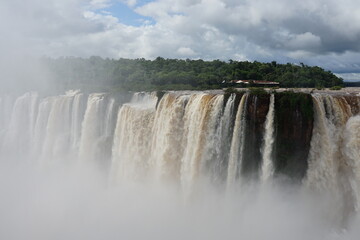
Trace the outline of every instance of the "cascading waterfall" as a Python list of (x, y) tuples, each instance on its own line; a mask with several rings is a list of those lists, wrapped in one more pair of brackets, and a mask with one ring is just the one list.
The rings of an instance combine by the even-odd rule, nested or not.
[(236, 94), (231, 94), (229, 97), (223, 110), (221, 109), (221, 105), (224, 101), (223, 97), (216, 100), (219, 101), (215, 104), (216, 108), (214, 108), (212, 112), (213, 116), (211, 116), (212, 122), (213, 123), (209, 126), (210, 130), (210, 134), (206, 137), (210, 139), (207, 143), (205, 150), (205, 154), (202, 161), (204, 162), (205, 170), (203, 174), (209, 177), (210, 185), (225, 183), (228, 169), (229, 156), (231, 144), (232, 133), (234, 126), (234, 106), (236, 98)]
[(349, 170), (352, 174), (351, 176), (353, 177), (350, 181), (351, 187), (354, 192), (356, 198), (355, 205), (356, 210), (359, 210), (360, 198), (360, 181), (359, 183), (360, 175), (360, 119), (360, 115), (356, 116), (350, 117), (346, 125), (344, 133), (344, 147), (342, 151), (347, 162), (350, 167)]
[(353, 212), (359, 203), (357, 193), (357, 184), (360, 180), (356, 171), (360, 157), (354, 161), (352, 151), (356, 151), (356, 141), (353, 136), (358, 131), (355, 127), (349, 132), (349, 126), (356, 125), (356, 121), (357, 117), (352, 117), (353, 114), (358, 114), (358, 112), (353, 112), (351, 106), (344, 97), (327, 95), (313, 94), (315, 109), (315, 120), (313, 134), (309, 156), (309, 166), (305, 183), (311, 189), (332, 195), (332, 201), (337, 203), (335, 208), (329, 214), (337, 215), (340, 222), (346, 222), (350, 213)]
[(85, 112), (86, 106), (86, 96), (82, 93), (77, 93), (74, 97), (72, 109), (72, 113), (71, 132), (71, 140), (72, 148), (75, 153), (78, 148), (79, 148), (81, 133), (81, 126)]
[[(78, 91), (69, 91), (64, 95), (56, 96), (52, 96), (41, 98), (35, 93), (27, 93), (19, 97), (14, 102), (11, 96), (1, 96), (0, 107), (1, 117), (0, 134), (0, 139), (1, 155), (17, 155), (30, 156), (42, 163), (46, 164), (56, 159), (61, 160), (72, 158), (86, 158), (84, 152), (93, 159), (96, 158), (102, 158), (107, 154), (110, 160), (112, 140), (115, 124), (115, 115), (116, 104), (114, 99), (103, 93), (104, 104), (95, 109), (91, 104), (87, 104), (85, 100), (86, 96)], [(99, 131), (87, 142), (90, 131), (95, 131)], [(83, 121), (86, 116), (85, 111), (87, 107), (89, 112), (87, 119)], [(82, 134), (83, 136), (82, 151), (80, 151), (81, 139)], [(91, 145), (88, 149), (84, 149), (87, 143)], [(92, 95), (88, 97), (91, 103)], [(93, 156), (99, 152), (100, 152), (95, 158)]]
[[(200, 172), (201, 176), (209, 177), (208, 182), (216, 183), (220, 181), (221, 174), (222, 162), (223, 155), (222, 154), (222, 146), (221, 142), (225, 139), (225, 135), (224, 130), (222, 126), (224, 124), (223, 111), (223, 103), (224, 99), (223, 95), (217, 95), (211, 103), (211, 109), (208, 114), (209, 114), (207, 122), (208, 122), (207, 127), (208, 128), (203, 131), (207, 133), (205, 137), (206, 140), (204, 145), (203, 154), (201, 159)], [(227, 118), (230, 116), (226, 116)]]
[(124, 180), (143, 179), (146, 175), (149, 166), (149, 157), (151, 154), (151, 131), (155, 114), (156, 99), (146, 96), (139, 97), (138, 95), (134, 95), (137, 97), (132, 99), (131, 103), (123, 105), (120, 109), (118, 114), (112, 151), (112, 163), (111, 176), (114, 181), (117, 179)]
[(192, 189), (195, 179), (199, 177), (201, 169), (202, 161), (204, 153), (204, 148), (206, 145), (206, 135), (208, 132), (208, 127), (210, 115), (215, 98), (215, 95), (202, 94), (198, 94), (190, 97), (190, 98), (185, 110), (184, 121), (184, 153), (181, 160), (181, 184), (186, 194), (190, 193)]
[(8, 95), (3, 95), (5, 96), (0, 96), (0, 150), (1, 148), (1, 143), (4, 141), (2, 140), (6, 132), (6, 130), (10, 121), (11, 114), (12, 108), (14, 101), (12, 97)]
[(272, 159), (272, 152), (274, 140), (274, 108), (275, 98), (273, 93), (270, 98), (270, 104), (268, 112), (266, 118), (264, 140), (263, 139), (262, 158), (261, 177), (262, 181), (265, 181), (272, 177), (274, 173), (274, 167)]
[(33, 156), (37, 156), (41, 155), (43, 149), (47, 128), (43, 126), (47, 126), (54, 99), (53, 97), (49, 97), (41, 100), (39, 105), (39, 109), (36, 121), (34, 132), (34, 137), (32, 143), (32, 148), (31, 148)]
[[(87, 106), (82, 124), (81, 136), (79, 144), (79, 157), (82, 161), (86, 162), (90, 162), (102, 165), (107, 165), (110, 163), (107, 163), (110, 158), (110, 151), (112, 144), (112, 140), (114, 128), (114, 100), (107, 94), (99, 93), (94, 94), (90, 94), (88, 98)], [(99, 161), (100, 158), (103, 161)]]
[(216, 135), (219, 136), (219, 141), (215, 164), (213, 166), (213, 173), (217, 172), (217, 177), (221, 181), (226, 181), (228, 169), (231, 143), (234, 127), (234, 120), (236, 111), (235, 110), (236, 94), (231, 94), (229, 98), (226, 103), (226, 105), (220, 120), (220, 124), (217, 131)]
[[(240, 186), (247, 180), (244, 171), (254, 171), (253, 178), (263, 181), (285, 175), (289, 178), (293, 178), (308, 188), (318, 192), (331, 192), (343, 212), (350, 211), (359, 205), (360, 181), (360, 117), (360, 97), (355, 95), (316, 93), (311, 95), (302, 93), (274, 93), (263, 96), (256, 96), (251, 93), (241, 93), (223, 94), (203, 92), (167, 92), (159, 100), (155, 93), (136, 93), (129, 103), (123, 104), (112, 95), (105, 93), (97, 93), (86, 95), (78, 91), (69, 91), (64, 95), (42, 97), (35, 93), (27, 93), (17, 98), (5, 95), (0, 97), (0, 156), (22, 154), (46, 164), (54, 160), (77, 159), (83, 163), (95, 163), (110, 171), (111, 179), (116, 182), (154, 180), (158, 182), (170, 182), (179, 185), (186, 196), (197, 191), (205, 184), (230, 189), (234, 186)], [(261, 135), (259, 146), (248, 146), (250, 142)], [(263, 120), (255, 124), (251, 123), (261, 115)], [(298, 133), (306, 137), (309, 131), (311, 136), (299, 140)], [(282, 116), (290, 116), (284, 122)], [(260, 159), (249, 159), (250, 155)], [(244, 168), (244, 163), (252, 167)], [(256, 155), (249, 152), (257, 150)], [(287, 124), (284, 128), (281, 124)]]
[(315, 106), (315, 125), (311, 145), (309, 160), (309, 168), (306, 181), (311, 186), (320, 189), (330, 189), (334, 190), (339, 188), (337, 187), (339, 170), (345, 167), (346, 161), (344, 158), (342, 150), (344, 146), (344, 131), (348, 120), (352, 115), (351, 108), (344, 98), (338, 97), (333, 97), (329, 95), (322, 96), (324, 95), (315, 94), (313, 97)]
[[(360, 95), (335, 91), (310, 93), (277, 90), (270, 93), (251, 90), (244, 92), (215, 90), (199, 92), (189, 91), (157, 93), (135, 93), (133, 97), (115, 93), (100, 93), (86, 94), (79, 91), (71, 91), (54, 96), (31, 93), (16, 96), (8, 93), (0, 96), (0, 163), (2, 230), (0, 234), (3, 239), (51, 239), (60, 232), (67, 239), (82, 239), (107, 237), (164, 238), (180, 233), (180, 238), (205, 238), (286, 239), (358, 239), (360, 192)], [(134, 225), (142, 231), (134, 231)]]
[(234, 185), (235, 180), (240, 177), (243, 157), (244, 147), (245, 133), (244, 135), (246, 125), (245, 124), (245, 111), (244, 111), (248, 97), (250, 95), (246, 94), (242, 96), (242, 97), (238, 107), (237, 115), (236, 115), (234, 131), (232, 140), (231, 144), (229, 161), (228, 174), (227, 179), (228, 187)]
[(184, 124), (183, 119), (185, 112), (185, 107), (189, 99), (189, 95), (178, 96), (168, 93), (163, 96), (159, 103), (155, 116), (152, 132), (151, 152), (150, 165), (153, 169), (153, 173), (157, 181), (175, 181), (180, 178), (181, 157), (184, 151), (183, 138), (183, 132)]
[(52, 105), (48, 116), (46, 129), (44, 141), (42, 145), (42, 158), (46, 161), (66, 157), (70, 152), (71, 147), (70, 143), (71, 129), (71, 110), (73, 102), (74, 94), (73, 92), (67, 92), (67, 94), (62, 96), (57, 97), (52, 99), (51, 105)]
[(224, 108), (224, 95), (204, 94), (180, 95), (169, 93), (163, 96), (155, 110), (155, 101), (147, 101), (151, 95), (135, 96), (130, 104), (123, 105), (119, 111), (113, 150), (113, 156), (112, 177), (122, 179), (143, 179), (147, 176), (154, 176), (158, 180), (163, 179), (180, 182), (184, 192), (191, 193), (195, 183), (201, 179), (210, 182), (223, 182), (226, 178), (228, 155), (232, 135), (229, 130), (233, 128), (230, 117), (234, 109), (235, 96), (230, 96)]
[(34, 93), (27, 93), (22, 96), (16, 99), (12, 111), (8, 126), (5, 130), (4, 136), (2, 144), (2, 152), (6, 152), (10, 154), (14, 154), (25, 153), (29, 150), (31, 141), (33, 134), (33, 129), (37, 112), (37, 108), (38, 94)]

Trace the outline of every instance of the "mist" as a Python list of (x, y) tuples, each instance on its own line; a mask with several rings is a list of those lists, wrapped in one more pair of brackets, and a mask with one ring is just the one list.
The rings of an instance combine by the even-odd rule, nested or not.
[(0, 238), (5, 239), (132, 239), (216, 239), (222, 238), (234, 239), (357, 239), (358, 230), (356, 226), (358, 222), (358, 217), (345, 229), (334, 227), (334, 219), (328, 218), (328, 211), (332, 209), (325, 204), (328, 200), (308, 194), (295, 186), (276, 184), (261, 186), (251, 185), (237, 193), (220, 194), (210, 187), (190, 200), (184, 201), (181, 193), (172, 187), (150, 184), (124, 184), (120, 186), (107, 185), (106, 176), (93, 169), (86, 168), (86, 166), (65, 166), (61, 164), (44, 169), (39, 169), (28, 164), (16, 164), (10, 163), (6, 165), (2, 162), (0, 179), (1, 189), (0, 207), (1, 211), (0, 222)]

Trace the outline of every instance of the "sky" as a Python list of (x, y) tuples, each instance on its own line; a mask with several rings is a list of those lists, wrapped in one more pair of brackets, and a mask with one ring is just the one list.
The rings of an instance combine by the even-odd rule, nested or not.
[(317, 65), (337, 73), (346, 80), (360, 80), (360, 5), (357, 0), (304, 0), (300, 1), (284, 0), (124, 0), (2, 0), (0, 4), (0, 50), (3, 54), (32, 55), (55, 57), (67, 56), (88, 57), (96, 55), (106, 58), (140, 58), (153, 59), (159, 56), (166, 58), (238, 60), (259, 61), (263, 62), (276, 61), (282, 63), (304, 63), (310, 65)]

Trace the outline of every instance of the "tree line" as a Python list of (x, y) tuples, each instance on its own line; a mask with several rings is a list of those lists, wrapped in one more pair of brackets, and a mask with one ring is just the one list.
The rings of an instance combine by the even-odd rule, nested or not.
[(55, 79), (57, 84), (65, 88), (91, 88), (109, 90), (123, 90), (127, 91), (156, 90), (205, 89), (216, 89), (225, 87), (234, 86), (231, 80), (259, 80), (279, 82), (281, 87), (298, 87), (321, 88), (337, 86), (343, 86), (343, 80), (332, 73), (317, 66), (308, 66), (304, 64), (280, 64), (274, 61), (269, 63), (230, 60), (228, 61), (215, 60), (211, 61), (197, 60), (167, 59), (159, 57), (153, 60), (147, 60), (143, 58), (135, 59), (129, 59), (121, 58), (117, 60), (94, 56), (85, 59), (76, 57), (44, 58), (43, 60)]

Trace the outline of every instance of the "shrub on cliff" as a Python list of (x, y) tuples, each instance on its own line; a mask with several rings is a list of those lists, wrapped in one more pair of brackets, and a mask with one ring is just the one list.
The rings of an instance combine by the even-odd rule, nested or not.
[(340, 90), (343, 88), (340, 86), (334, 86), (329, 89), (331, 90)]

